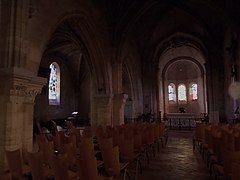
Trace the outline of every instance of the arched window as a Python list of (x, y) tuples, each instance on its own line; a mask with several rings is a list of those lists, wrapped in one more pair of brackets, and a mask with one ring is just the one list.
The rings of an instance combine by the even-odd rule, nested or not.
[(174, 102), (176, 102), (176, 91), (175, 84), (171, 83), (168, 85), (168, 97), (169, 101)]
[(49, 67), (51, 71), (50, 73), (49, 84), (49, 93), (48, 97), (49, 101), (49, 105), (60, 105), (60, 70), (59, 66), (56, 62), (52, 62), (54, 63), (51, 63)]
[(195, 100), (199, 99), (198, 98), (197, 84), (196, 83), (192, 83), (191, 85), (190, 83), (189, 94), (189, 99), (194, 101)]
[(184, 84), (180, 84), (178, 87), (178, 102), (182, 103), (186, 103), (187, 102), (186, 91), (186, 86)]

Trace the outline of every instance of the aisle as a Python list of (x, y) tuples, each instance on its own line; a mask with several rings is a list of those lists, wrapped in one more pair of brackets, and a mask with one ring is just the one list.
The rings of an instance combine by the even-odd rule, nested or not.
[(205, 164), (201, 158), (198, 152), (193, 152), (192, 143), (192, 132), (182, 131), (170, 131), (167, 146), (166, 148), (161, 148), (159, 152), (156, 157), (151, 156), (150, 163), (143, 169), (143, 174), (139, 176), (139, 180), (197, 180), (210, 180), (208, 171)]

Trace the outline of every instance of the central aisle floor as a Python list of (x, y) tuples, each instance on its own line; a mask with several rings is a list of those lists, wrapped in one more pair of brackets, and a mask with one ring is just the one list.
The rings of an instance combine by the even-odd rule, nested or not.
[(193, 131), (169, 131), (169, 136), (167, 146), (164, 148), (160, 148), (160, 152), (156, 153), (156, 157), (153, 157), (151, 153), (150, 158), (150, 163), (143, 167), (143, 173), (139, 175), (139, 180), (210, 180), (209, 173), (207, 169), (206, 164), (202, 159), (197, 150), (193, 151), (192, 143)]

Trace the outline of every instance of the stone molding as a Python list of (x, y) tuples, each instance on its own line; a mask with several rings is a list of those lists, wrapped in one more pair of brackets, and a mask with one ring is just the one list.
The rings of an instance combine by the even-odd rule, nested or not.
[(41, 93), (42, 87), (47, 84), (47, 80), (48, 79), (35, 76), (31, 73), (30, 72), (23, 69), (17, 68), (10, 68), (12, 69), (8, 69), (0, 70), (0, 84), (4, 87), (0, 90), (2, 94), (8, 95), (10, 101), (14, 100), (14, 101), (18, 100), (14, 98), (15, 97), (22, 97), (17, 99), (24, 98), (24, 102), (31, 103), (33, 103), (37, 94)]

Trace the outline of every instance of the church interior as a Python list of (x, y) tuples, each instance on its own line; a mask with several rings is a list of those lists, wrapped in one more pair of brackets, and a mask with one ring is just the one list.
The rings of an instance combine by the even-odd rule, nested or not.
[[(240, 117), (239, 112), (240, 100), (240, 45), (240, 1), (233, 0), (63, 0), (0, 0), (0, 52), (1, 56), (0, 65), (0, 141), (0, 179), (54, 179), (58, 180), (75, 179), (93, 180), (98, 179), (177, 179), (207, 179), (230, 178), (234, 180), (240, 180)], [(199, 158), (193, 162), (195, 176), (185, 174), (181, 176), (175, 169), (175, 176), (159, 173), (162, 169), (168, 173), (171, 171), (163, 165), (178, 153), (185, 153), (184, 157)], [(109, 159), (117, 155), (117, 163), (108, 165)], [(174, 147), (179, 148), (176, 153)], [(190, 170), (185, 167), (184, 172)], [(51, 154), (46, 154), (51, 149)]]

